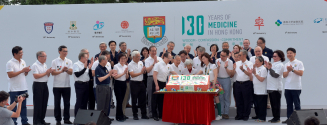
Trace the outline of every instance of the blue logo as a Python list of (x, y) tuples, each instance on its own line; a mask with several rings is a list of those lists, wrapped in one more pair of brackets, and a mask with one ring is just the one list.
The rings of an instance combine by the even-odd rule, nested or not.
[(99, 30), (103, 28), (104, 26), (104, 22), (102, 22), (96, 21), (96, 23), (93, 27), (94, 30)]
[(54, 23), (50, 22), (45, 22), (44, 25), (45, 32), (49, 34), (53, 31), (53, 27)]
[(280, 26), (282, 23), (283, 22), (278, 19), (275, 23), (277, 26)]
[(323, 18), (318, 18), (314, 20), (314, 23), (319, 23), (323, 21)]

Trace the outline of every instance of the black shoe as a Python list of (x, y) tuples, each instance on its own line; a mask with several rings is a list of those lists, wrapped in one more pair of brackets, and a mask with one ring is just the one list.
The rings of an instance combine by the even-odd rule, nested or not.
[(258, 117), (256, 116), (254, 117), (251, 118), (253, 119), (258, 119)]
[(279, 123), (281, 121), (279, 120), (272, 119), (270, 122), (273, 123)]
[(111, 105), (111, 109), (114, 109), (115, 107), (115, 105)]
[(26, 124), (21, 124), (24, 125), (32, 125), (28, 123)]
[(65, 124), (74, 124), (72, 122), (68, 120), (69, 121), (64, 121)]
[(139, 120), (138, 116), (134, 116), (133, 119), (134, 120)]
[(157, 117), (153, 117), (153, 118), (155, 121), (159, 121), (159, 118)]
[(282, 124), (287, 124), (287, 120), (283, 121), (282, 120)]
[(45, 123), (41, 123), (44, 125), (50, 125), (52, 123), (43, 122)]
[(147, 116), (142, 116), (141, 119), (149, 119), (149, 117)]
[(115, 119), (119, 122), (124, 122), (126, 120), (122, 119)]
[(109, 119), (110, 121), (114, 121), (114, 119), (110, 118)]
[(130, 118), (126, 116), (125, 117), (124, 115), (125, 120), (128, 119)]
[(244, 118), (241, 118), (237, 116), (236, 115), (235, 120), (242, 120)]
[(243, 118), (244, 121), (248, 121), (249, 117), (244, 117), (246, 118)]
[(274, 120), (274, 118), (270, 120), (267, 121), (270, 122), (273, 120)]
[(62, 122), (58, 121), (57, 120), (56, 125), (61, 125), (61, 123)]

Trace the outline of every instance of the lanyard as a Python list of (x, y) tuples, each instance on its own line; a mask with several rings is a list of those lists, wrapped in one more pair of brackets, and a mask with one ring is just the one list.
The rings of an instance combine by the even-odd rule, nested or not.
[(205, 70), (205, 75), (209, 75), (210, 69), (210, 64), (208, 64), (208, 69), (209, 67), (208, 71), (206, 66)]

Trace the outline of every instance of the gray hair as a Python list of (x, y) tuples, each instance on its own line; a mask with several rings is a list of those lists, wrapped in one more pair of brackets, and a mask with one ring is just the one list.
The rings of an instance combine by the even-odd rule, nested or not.
[(249, 41), (250, 44), (250, 40), (248, 39), (244, 39), (243, 42), (246, 40)]
[(229, 46), (229, 43), (227, 42), (223, 42), (222, 45), (223, 47), (223, 44), (227, 43)]
[(191, 59), (186, 59), (184, 63), (185, 66), (192, 64), (193, 66), (193, 60)]
[(265, 61), (264, 60), (262, 56), (259, 56), (254, 59), (257, 59), (261, 62)]
[(187, 46), (191, 47), (191, 45), (189, 44), (187, 44), (183, 47), (187, 47)]
[(107, 59), (106, 58), (106, 56), (104, 55), (100, 55), (98, 59), (99, 59), (99, 63), (103, 60)]
[(84, 52), (85, 54), (87, 50), (86, 48), (82, 49), (81, 49), (80, 53)]
[(238, 53), (242, 53), (243, 55), (247, 55), (248, 52), (246, 50), (242, 50)]
[(140, 52), (138, 51), (133, 51), (131, 54), (132, 59), (135, 55), (140, 54)]
[(107, 44), (104, 42), (102, 42), (99, 44), (99, 48), (102, 44), (106, 44), (105, 45), (107, 48)]
[(44, 51), (38, 51), (36, 54), (37, 60), (38, 58), (38, 57), (42, 55), (43, 52), (44, 54)]
[(125, 43), (126, 44), (125, 42), (120, 42), (119, 45), (120, 46)]
[(86, 57), (84, 56), (88, 53), (82, 52), (80, 53), (79, 53), (78, 57), (79, 61), (82, 57)]
[(205, 48), (204, 47), (200, 47), (199, 46), (198, 51), (203, 52), (205, 52)]
[(260, 46), (256, 46), (255, 49), (258, 48), (262, 51), (262, 48)]
[(171, 43), (175, 45), (176, 44), (172, 41), (171, 41), (167, 43), (167, 46)]
[(175, 55), (174, 58), (175, 60), (177, 57), (181, 57), (179, 55)]

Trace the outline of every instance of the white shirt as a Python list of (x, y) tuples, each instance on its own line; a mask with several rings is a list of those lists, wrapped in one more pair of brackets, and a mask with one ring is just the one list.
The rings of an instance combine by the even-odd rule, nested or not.
[[(41, 63), (37, 60), (31, 67), (31, 70), (33, 74), (41, 74), (45, 73), (48, 69), (47, 70), (47, 66), (44, 62), (43, 64)], [(33, 77), (33, 81), (38, 82), (48, 82), (49, 75), (48, 77), (48, 75), (46, 75), (40, 78), (36, 79)]]
[[(77, 81), (88, 82), (90, 79), (89, 74), (88, 76), (89, 72), (89, 68), (87, 67), (85, 71), (81, 76), (77, 77), (76, 76), (74, 73), (74, 80)], [(75, 63), (74, 62), (73, 69), (73, 73), (78, 72), (79, 72), (84, 69), (84, 63), (83, 63), (79, 61)]]
[(193, 67), (198, 71), (200, 71), (202, 69), (201, 64), (201, 59), (200, 61), (199, 57), (195, 57), (193, 60)]
[[(145, 61), (145, 67), (147, 68), (151, 66), (152, 64), (153, 66), (154, 60), (150, 55)], [(147, 73), (149, 75), (147, 76), (152, 76), (153, 74), (153, 68), (151, 71)], [(157, 56), (157, 61), (159, 62), (163, 61), (162, 58), (161, 58)]]
[(170, 72), (170, 71), (174, 71), (170, 68), (170, 65), (165, 63), (164, 61), (160, 61), (159, 63), (156, 63), (153, 69), (153, 71), (154, 71), (158, 72), (157, 76), (157, 80), (161, 82), (166, 82), (168, 76)]
[(242, 81), (240, 82), (245, 81), (251, 80), (250, 79), (250, 77), (243, 72), (240, 68), (240, 66), (244, 65), (243, 66), (243, 69), (246, 70), (248, 69), (246, 68), (248, 68), (252, 69), (253, 67), (253, 63), (249, 62), (251, 61), (246, 60), (244, 63), (241, 61), (236, 62), (236, 68), (235, 70), (237, 74), (235, 74), (236, 76), (236, 81)]
[[(122, 65), (119, 63), (118, 63), (114, 65), (114, 70), (117, 70), (117, 73), (118, 75), (124, 73), (125, 69), (129, 67), (126, 65)], [(122, 81), (126, 81), (126, 74), (124, 74), (124, 75), (117, 79), (114, 80)]]
[[(170, 68), (174, 71), (179, 75), (183, 74), (182, 73), (182, 69), (183, 69), (179, 64), (177, 68), (176, 65), (174, 63), (170, 65)], [(170, 73), (169, 75), (171, 75)]]
[(283, 88), (282, 77), (283, 79), (284, 66), (282, 62), (280, 61), (272, 63), (272, 65), (271, 69), (275, 71), (275, 73), (279, 74), (279, 77), (277, 78), (275, 78), (270, 75), (270, 71), (268, 69), (267, 84), (267, 90), (280, 90), (280, 92)]
[(229, 59), (227, 58), (225, 62), (221, 60), (221, 58), (217, 59), (216, 60), (216, 65), (218, 61), (220, 62), (220, 66), (218, 70), (219, 70), (218, 75), (219, 78), (226, 78), (230, 77), (227, 72), (225, 68), (225, 64), (227, 61), (228, 64), (227, 69), (232, 70), (233, 70), (233, 62)]
[[(95, 71), (96, 67), (99, 65), (99, 61), (98, 60), (94, 62), (91, 68), (92, 71)], [(107, 68), (108, 71), (112, 70), (111, 69), (111, 65), (108, 61), (105, 67)], [(96, 80), (95, 75), (93, 79), (94, 79), (94, 86), (93, 87), (95, 88), (97, 84), (96, 85)]]
[[(53, 85), (54, 88), (65, 88), (70, 87), (70, 81), (69, 74), (66, 72), (64, 72), (54, 76), (54, 80)], [(59, 57), (55, 59), (52, 62), (52, 69), (55, 69), (56, 72), (61, 71), (64, 67), (68, 67), (68, 69), (73, 69), (72, 61), (70, 59), (66, 58), (63, 60)]]
[[(255, 64), (255, 60), (256, 56), (252, 56), (250, 59), (250, 63), (251, 61), (254, 65)], [(269, 58), (263, 55), (260, 55), (263, 57), (264, 61), (265, 61), (269, 62)]]
[[(288, 76), (285, 79), (285, 89), (296, 90), (301, 90), (302, 88), (301, 80), (301, 76), (297, 75), (293, 72), (289, 72)], [(284, 67), (284, 72), (287, 72), (287, 66), (292, 66), (294, 70), (300, 70), (304, 71), (304, 67), (302, 61), (300, 61), (296, 59), (294, 61), (286, 63)]]
[(215, 69), (218, 67), (214, 64), (209, 63), (208, 66), (206, 66), (202, 67), (202, 68), (203, 75), (209, 75), (210, 76), (210, 80), (211, 82), (215, 80), (213, 79), (218, 79), (216, 78), (215, 78), (214, 73), (214, 69)]
[[(128, 70), (129, 72), (133, 72), (134, 74), (139, 73), (142, 71), (143, 66), (144, 66), (142, 61), (140, 61), (137, 63), (132, 60), (128, 65)], [(142, 81), (143, 79), (143, 72), (141, 75), (135, 77), (129, 76), (132, 78), (129, 80), (136, 81)]]
[[(20, 73), (20, 74), (14, 77), (11, 78), (10, 79), (8, 75), (9, 85), (9, 91), (23, 91), (28, 90), (27, 81), (26, 83), (25, 73)], [(20, 59), (20, 62), (14, 58), (13, 58), (7, 62), (6, 67), (6, 72), (18, 72), (22, 70), (22, 69), (26, 67), (26, 64), (24, 60)]]
[(191, 74), (187, 68), (182, 69), (182, 73), (181, 71), (182, 75), (195, 75), (200, 71), (198, 71), (194, 68), (192, 66), (192, 69)]
[(267, 93), (267, 75), (268, 73), (266, 68), (262, 65), (262, 66), (254, 68), (256, 69), (256, 74), (261, 77), (264, 77), (265, 78), (263, 82), (261, 82), (256, 78), (254, 74), (252, 74), (253, 76), (253, 82), (254, 94), (259, 95), (266, 95)]

